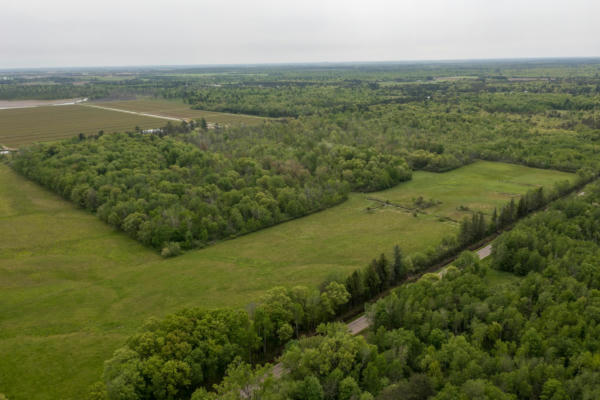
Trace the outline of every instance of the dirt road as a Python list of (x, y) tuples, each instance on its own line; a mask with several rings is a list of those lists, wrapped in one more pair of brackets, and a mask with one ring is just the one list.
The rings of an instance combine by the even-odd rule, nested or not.
[[(365, 330), (370, 327), (371, 323), (366, 314), (362, 316), (347, 324), (348, 331), (353, 335), (357, 335)], [(479, 259), (483, 259), (487, 257), (491, 254), (492, 245), (488, 243), (488, 245), (478, 250), (476, 253), (478, 255)], [(277, 378), (281, 377), (286, 371), (286, 370), (281, 363), (279, 363), (274, 365), (272, 372), (274, 377)]]
[(363, 331), (369, 327), (370, 326), (370, 322), (367, 317), (368, 316), (364, 315), (351, 322), (347, 325), (349, 332), (353, 335), (355, 335)]
[(488, 245), (478, 250), (476, 253), (479, 257), (479, 259), (483, 259), (487, 257), (491, 254), (492, 246), (493, 245), (489, 244)]
[[(371, 323), (368, 319), (366, 315), (364, 315), (359, 318), (351, 322), (347, 325), (348, 329), (353, 336), (365, 330), (369, 327)], [(492, 246), (493, 245), (489, 244), (488, 245), (478, 250), (476, 253), (478, 255), (479, 259), (483, 259), (487, 257), (491, 254)]]
[(95, 105), (89, 104), (85, 104), (84, 107), (89, 107), (119, 112), (137, 115), (149, 117), (162, 119), (181, 122), (181, 121), (185, 121), (183, 119), (165, 116), (156, 114), (152, 114), (132, 111), (120, 109)]
[(0, 100), (0, 110), (9, 109), (27, 108), (31, 108), (45, 106), (50, 106), (73, 105), (88, 101), (88, 98), (78, 98), (76, 99), (68, 99), (46, 100)]

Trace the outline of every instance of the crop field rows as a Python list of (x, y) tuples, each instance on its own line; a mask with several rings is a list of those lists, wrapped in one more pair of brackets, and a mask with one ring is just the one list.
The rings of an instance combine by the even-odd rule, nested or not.
[[(96, 133), (101, 130), (107, 133), (111, 133), (132, 130), (137, 126), (143, 129), (158, 128), (165, 125), (169, 120), (159, 118), (91, 107), (83, 105), (48, 106), (0, 110), (0, 144), (10, 147), (17, 147), (37, 142), (53, 141), (72, 137), (82, 133), (87, 135)], [(263, 123), (264, 118), (258, 117), (194, 110), (182, 102), (161, 100), (135, 100), (131, 101), (107, 102), (92, 103), (98, 106), (136, 112), (160, 115), (173, 118), (190, 119), (196, 119), (205, 118), (209, 124), (233, 125), (240, 124), (250, 125)]]
[(120, 131), (133, 130), (137, 125), (141, 128), (157, 128), (167, 123), (160, 119), (99, 109), (77, 105), (68, 106), (53, 106), (0, 110), (0, 144), (12, 147), (17, 147), (39, 141), (53, 141), (73, 137), (80, 133), (89, 134), (94, 134), (101, 130), (107, 133), (111, 133)]
[[(243, 307), (257, 301), (264, 292), (274, 286), (316, 285), (330, 274), (345, 274), (365, 265), (377, 254), (390, 251), (396, 243), (409, 255), (424, 251), (458, 228), (455, 223), (439, 221), (441, 216), (457, 219), (471, 214), (464, 208), (487, 213), (536, 185), (551, 186), (555, 182), (574, 178), (573, 174), (491, 162), (478, 162), (446, 173), (415, 172), (412, 180), (387, 190), (366, 194), (352, 193), (346, 202), (320, 212), (165, 260), (155, 252), (105, 224), (95, 216), (74, 206), (13, 172), (7, 166), (0, 166), (0, 229), (7, 240), (0, 242), (0, 289), (3, 294), (0, 324), (0, 374), (11, 386), (3, 389), (11, 399), (75, 399), (84, 397), (90, 385), (100, 377), (103, 361), (151, 316), (160, 317), (184, 307), (199, 306), (210, 308), (229, 306)], [(376, 208), (370, 197), (410, 206), (416, 199), (435, 200), (435, 204), (416, 216), (390, 206)]]

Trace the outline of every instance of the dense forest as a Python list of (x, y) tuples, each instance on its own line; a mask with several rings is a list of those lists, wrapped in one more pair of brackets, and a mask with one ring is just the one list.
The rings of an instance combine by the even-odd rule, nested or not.
[[(365, 267), (355, 271), (344, 279), (330, 277), (317, 288), (298, 286), (273, 288), (246, 312), (229, 309), (206, 311), (198, 309), (185, 310), (162, 321), (152, 320), (105, 364), (104, 379), (94, 387), (92, 399), (190, 398), (194, 399), (229, 398), (250, 397), (282, 398), (349, 399), (362, 393), (365, 397), (385, 390), (396, 394), (415, 387), (404, 386), (400, 389), (384, 388), (395, 380), (380, 380), (383, 365), (391, 361), (385, 372), (396, 379), (408, 373), (408, 367), (401, 365), (400, 360), (382, 359), (376, 347), (349, 335), (345, 325), (322, 325), (334, 317), (344, 315), (399, 284), (416, 279), (439, 261), (456, 254), (467, 246), (511, 226), (518, 219), (551, 203), (553, 208), (577, 208), (571, 200), (560, 200), (568, 192), (583, 185), (586, 180), (580, 180), (572, 184), (562, 183), (545, 193), (543, 188), (532, 190), (521, 197), (518, 202), (512, 200), (488, 219), (480, 212), (462, 221), (456, 236), (448, 236), (430, 253), (405, 255), (398, 245), (389, 256), (382, 254)], [(521, 257), (515, 265), (515, 273), (525, 276), (528, 268), (541, 269), (540, 254), (525, 255), (518, 249), (504, 250), (504, 242), (521, 243), (511, 237), (523, 229), (522, 224), (504, 234), (495, 242), (493, 266), (500, 259), (517, 254)], [(269, 374), (269, 366), (255, 367), (284, 345), (287, 349), (281, 359), (288, 372), (304, 382), (290, 384), (263, 379)], [(463, 272), (476, 275), (479, 280), (485, 278), (487, 267), (480, 265), (478, 258), (469, 252), (463, 252), (443, 274), (444, 282)], [(340, 351), (346, 356), (347, 346), (357, 352), (344, 362), (349, 364), (347, 369), (337, 370), (334, 366), (320, 375), (321, 381), (315, 378), (322, 367), (318, 363), (337, 364)], [(382, 316), (377, 307), (389, 311), (388, 302), (392, 295), (374, 305), (369, 314), (374, 321)], [(439, 275), (425, 274), (421, 280), (431, 283), (439, 280)], [(316, 331), (320, 335), (303, 340), (303, 335)], [(422, 393), (434, 394), (433, 383), (425, 381), (431, 387)], [(442, 342), (442, 332), (435, 331), (435, 340)], [(427, 345), (414, 338), (421, 352)], [(600, 197), (600, 185), (589, 188)], [(397, 339), (382, 339), (386, 334), (378, 332), (379, 340), (385, 341)], [(594, 222), (588, 222), (588, 231), (593, 232)], [(442, 292), (439, 300), (442, 305), (447, 292)], [(350, 388), (336, 387), (346, 381)], [(347, 390), (353, 392), (349, 396), (338, 394)], [(412, 385), (420, 385), (424, 382), (419, 379)], [(463, 284), (471, 288), (472, 280)], [(360, 357), (370, 354), (366, 359), (354, 359)], [(415, 322), (415, 328), (423, 320)], [(304, 369), (298, 366), (306, 362)]]
[[(98, 213), (99, 217), (167, 255), (176, 255), (183, 249), (197, 248), (218, 240), (236, 236), (329, 207), (344, 200), (349, 190), (367, 192), (388, 188), (411, 178), (411, 170), (446, 171), (480, 159), (518, 163), (579, 173), (583, 177), (592, 176), (600, 169), (598, 135), (600, 93), (595, 79), (585, 77), (580, 80), (562, 79), (513, 82), (499, 79), (446, 81), (431, 83), (389, 86), (381, 84), (331, 81), (313, 85), (267, 86), (250, 81), (245, 85), (234, 85), (198, 90), (196, 100), (186, 99), (202, 108), (219, 109), (198, 103), (217, 98), (229, 105), (242, 101), (250, 107), (267, 107), (255, 114), (270, 116), (269, 107), (281, 107), (301, 117), (266, 122), (262, 125), (207, 129), (197, 125), (167, 126), (160, 135), (149, 136), (138, 133), (84, 137), (60, 143), (40, 145), (23, 150), (13, 162), (15, 169), (83, 207)], [(303, 110), (306, 104), (318, 111)]]
[[(151, 319), (105, 362), (102, 378), (90, 391), (92, 400), (183, 399), (312, 399), (316, 400), (421, 399), (495, 399), (588, 400), (600, 398), (600, 209), (600, 121), (600, 63), (596, 60), (542, 60), (525, 62), (342, 65), (179, 69), (174, 74), (146, 69), (117, 75), (112, 71), (56, 74), (53, 78), (21, 75), (0, 83), (0, 99), (79, 97), (114, 99), (147, 96), (181, 99), (195, 109), (256, 115), (271, 118), (258, 126), (212, 126), (196, 121), (168, 125), (155, 133), (129, 132), (84, 136), (22, 148), (7, 161), (16, 170), (168, 257), (326, 209), (346, 200), (350, 192), (374, 192), (411, 179), (414, 171), (444, 172), (483, 159), (577, 173), (577, 178), (551, 187), (534, 186), (525, 194), (495, 209), (490, 215), (476, 212), (456, 224), (457, 232), (431, 244), (426, 252), (405, 254), (399, 245), (346, 276), (331, 276), (318, 287), (297, 286), (274, 287), (246, 309), (186, 309), (162, 319)], [(365, 335), (351, 337), (344, 324), (332, 322), (364, 310), (373, 324)], [(465, 249), (494, 238), (491, 257), (483, 261)], [(283, 371), (273, 376), (270, 359), (282, 362)]]
[[(55, 144), (41, 144), (22, 151), (12, 164), (16, 170), (67, 198), (80, 206), (96, 212), (100, 218), (146, 244), (161, 250), (164, 255), (177, 255), (180, 250), (203, 246), (212, 241), (246, 233), (337, 204), (346, 198), (349, 188), (356, 190), (375, 190), (390, 187), (411, 177), (410, 170), (402, 158), (392, 155), (384, 155), (368, 149), (362, 150), (350, 146), (324, 147), (303, 165), (301, 157), (277, 158), (268, 154), (279, 149), (265, 148), (265, 152), (233, 157), (230, 153), (207, 151), (168, 137), (131, 133), (127, 134), (101, 135)], [(283, 155), (294, 150), (283, 148)]]
[[(308, 327), (324, 320), (349, 299), (342, 285), (331, 282), (320, 296), (310, 295), (307, 288), (274, 288), (263, 300), (250, 319), (247, 313), (228, 310), (207, 312), (187, 310), (161, 321), (152, 321), (105, 365), (104, 382), (95, 387), (92, 398), (126, 399), (148, 398), (237, 399), (243, 398), (270, 399), (430, 399), (596, 399), (600, 394), (597, 363), (600, 296), (600, 274), (596, 267), (600, 253), (598, 240), (600, 184), (586, 186), (584, 196), (572, 196), (552, 203), (550, 209), (527, 218), (495, 240), (490, 262), (481, 263), (472, 253), (464, 252), (442, 275), (427, 274), (417, 281), (400, 287), (367, 309), (374, 326), (366, 336), (352, 337), (342, 324), (319, 325), (315, 335), (291, 340), (280, 359), (286, 371), (279, 377), (269, 376), (269, 367), (252, 366), (251, 354), (261, 347), (261, 336), (281, 343), (297, 336), (295, 323)], [(406, 274), (404, 258), (396, 251), (390, 274)], [(226, 377), (218, 383), (216, 377), (224, 373)]]

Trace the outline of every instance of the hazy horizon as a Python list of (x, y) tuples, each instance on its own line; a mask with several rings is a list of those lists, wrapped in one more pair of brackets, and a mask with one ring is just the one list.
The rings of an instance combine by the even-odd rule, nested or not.
[(248, 1), (226, 0), (173, 0), (167, 4), (155, 0), (105, 1), (100, 4), (61, 0), (50, 3), (40, 0), (24, 0), (3, 5), (0, 17), (0, 35), (11, 39), (0, 42), (0, 69), (114, 67), (202, 66), (384, 62), (425, 62), (448, 61), (574, 58), (600, 58), (600, 25), (594, 21), (600, 11), (600, 2), (589, 0), (574, 0), (569, 2), (532, 0), (528, 2), (509, 0), (503, 2), (467, 0), (411, 0), (399, 2), (375, 0), (367, 4), (361, 1), (307, 0), (302, 3), (267, 0)]
[(49, 71), (74, 70), (92, 70), (109, 69), (122, 70), (130, 68), (135, 69), (175, 69), (198, 68), (223, 68), (246, 67), (291, 66), (322, 66), (367, 65), (407, 65), (466, 64), (516, 62), (522, 63), (533, 62), (543, 62), (574, 60), (594, 60), (600, 62), (600, 56), (573, 56), (569, 57), (528, 57), (506, 58), (475, 58), (453, 59), (432, 59), (410, 60), (388, 60), (358, 61), (306, 61), (292, 62), (250, 63), (178, 64), (164, 64), (112, 65), (100, 65), (78, 66), (63, 65), (48, 67), (44, 66), (36, 67), (16, 67), (0, 68), (1, 72), (36, 70)]

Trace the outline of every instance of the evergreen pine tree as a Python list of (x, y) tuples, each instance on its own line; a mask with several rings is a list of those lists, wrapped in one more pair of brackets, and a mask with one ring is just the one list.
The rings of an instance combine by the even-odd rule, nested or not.
[(489, 228), (489, 233), (492, 233), (498, 230), (498, 215), (497, 210), (495, 207), (492, 215), (491, 224)]
[(515, 220), (516, 216), (516, 207), (515, 203), (514, 198), (511, 198), (511, 200), (509, 204), (508, 214), (507, 216), (507, 220), (509, 224), (513, 222)]
[(521, 196), (517, 208), (517, 213), (518, 217), (522, 217), (526, 215), (528, 211), (527, 199), (527, 195), (523, 196)]
[(406, 278), (407, 274), (406, 267), (404, 263), (403, 256), (400, 248), (397, 244), (394, 248), (394, 256), (392, 268), (392, 279), (394, 284), (401, 282)]
[(373, 260), (370, 264), (365, 273), (363, 277), (364, 279), (364, 285), (365, 291), (368, 295), (369, 298), (373, 297), (379, 293), (379, 288), (380, 282), (379, 277), (377, 271), (377, 261)]
[(382, 292), (389, 287), (391, 279), (391, 273), (389, 263), (384, 253), (382, 253), (377, 261), (376, 266), (378, 276), (380, 281), (379, 286), (379, 291)]
[(364, 289), (363, 278), (360, 270), (356, 270), (346, 279), (346, 283), (345, 285), (347, 290), (350, 295), (350, 304), (355, 305), (360, 304), (364, 299)]
[(458, 237), (461, 245), (464, 245), (470, 242), (472, 237), (472, 229), (473, 225), (471, 220), (469, 220), (467, 216), (461, 222), (460, 224)]

